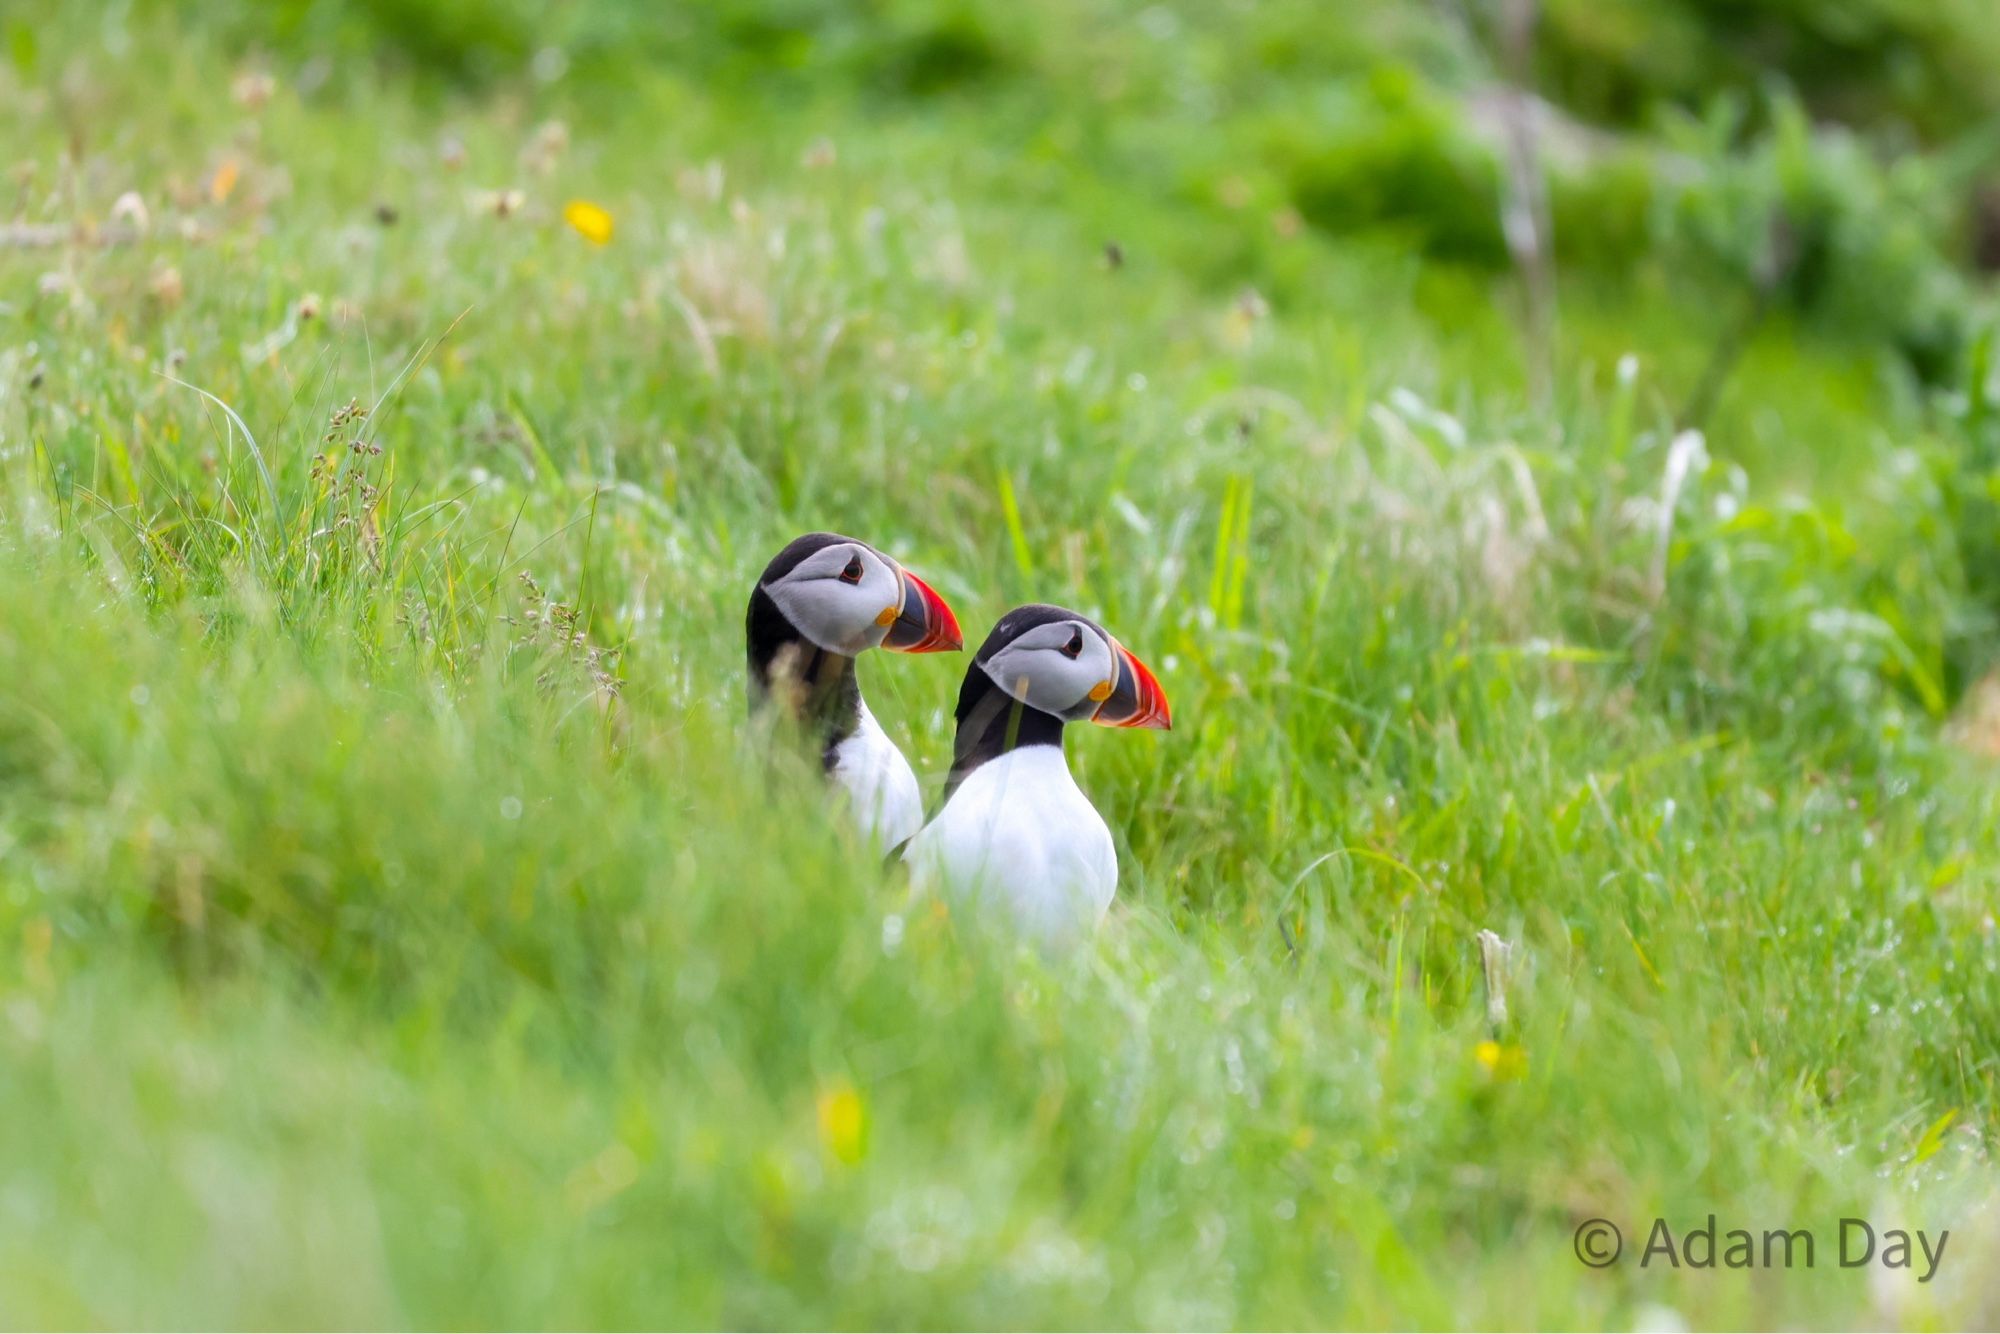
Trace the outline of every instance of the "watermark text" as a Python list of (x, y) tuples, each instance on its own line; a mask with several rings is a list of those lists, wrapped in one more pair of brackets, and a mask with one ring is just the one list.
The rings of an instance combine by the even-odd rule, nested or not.
[(1628, 1256), (1639, 1269), (1749, 1269), (1782, 1270), (1829, 1268), (1852, 1269), (1871, 1267), (1914, 1271), (1920, 1284), (1931, 1282), (1943, 1261), (1951, 1232), (1880, 1228), (1861, 1218), (1840, 1218), (1832, 1228), (1818, 1230), (1808, 1227), (1751, 1228), (1721, 1227), (1712, 1213), (1699, 1225), (1677, 1230), (1663, 1217), (1646, 1225), (1643, 1243), (1628, 1250), (1623, 1232), (1607, 1219), (1590, 1219), (1577, 1228), (1574, 1245), (1578, 1260), (1591, 1268), (1609, 1268)]

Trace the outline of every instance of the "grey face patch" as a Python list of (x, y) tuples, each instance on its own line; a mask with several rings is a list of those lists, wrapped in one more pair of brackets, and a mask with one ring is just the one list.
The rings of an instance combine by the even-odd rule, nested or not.
[(1081, 619), (1051, 620), (1028, 628), (1007, 643), (993, 648), (980, 664), (990, 678), (1006, 693), (1037, 709), (1068, 721), (1084, 721), (1095, 713), (1107, 682), (1116, 682), (1117, 657), (1107, 636), (1093, 624)]
[(830, 652), (853, 656), (880, 645), (902, 604), (902, 582), (892, 562), (862, 542), (842, 539), (824, 544), (801, 559), (782, 575), (761, 585), (787, 619), (811, 643)]

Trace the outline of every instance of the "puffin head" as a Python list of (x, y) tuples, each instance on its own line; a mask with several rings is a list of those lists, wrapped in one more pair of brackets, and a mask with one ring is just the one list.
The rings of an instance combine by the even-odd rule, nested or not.
[(790, 542), (768, 565), (756, 584), (804, 639), (822, 650), (851, 657), (875, 647), (910, 653), (960, 650), (963, 636), (952, 610), (935, 591), (888, 556), (862, 541), (830, 533), (809, 533)]
[(1003, 692), (1037, 710), (1067, 722), (1093, 722), (1105, 726), (1168, 729), (1172, 722), (1167, 697), (1151, 670), (1092, 619), (1067, 609), (1045, 604), (1031, 604), (1013, 609), (1001, 618), (975, 656), (975, 667)]

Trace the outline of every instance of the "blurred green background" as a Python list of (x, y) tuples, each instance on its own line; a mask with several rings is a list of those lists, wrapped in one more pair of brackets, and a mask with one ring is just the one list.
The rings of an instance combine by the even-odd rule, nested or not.
[[(1127, 3), (1122, 0), (638, 3), (14, 1), (0, 17), (0, 1323), (9, 1326), (1979, 1326), (1997, 1318), (1993, 1110), (1999, 1077), (2000, 399), (1992, 270), (2000, 264), (2000, 31), (1989, 0)], [(1086, 609), (1158, 669), (1175, 705), (1171, 736), (1072, 736), (1071, 763), (1118, 838), (1121, 900), (1091, 949), (1049, 960), (915, 902), (830, 820), (810, 766), (758, 755), (743, 723), (741, 607), (770, 552), (821, 526), (874, 540), (946, 593), (973, 638), (1020, 600)], [(1940, 1275), (1637, 1269), (1649, 1220), (1695, 1226), (1952, 1228)], [(864, 663), (869, 701), (924, 775), (943, 772), (961, 658)], [(1601, 1272), (1576, 1261), (1573, 1229), (1596, 1216), (1626, 1229), (1627, 1260)], [(1506, 1019), (1491, 1016), (1479, 931), (1511, 942)]]

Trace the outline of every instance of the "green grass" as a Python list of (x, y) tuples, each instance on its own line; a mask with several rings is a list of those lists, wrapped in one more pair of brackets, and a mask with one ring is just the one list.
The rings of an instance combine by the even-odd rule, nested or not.
[[(0, 248), (0, 1324), (35, 1325), (1623, 1326), (1670, 1309), (1697, 1326), (1987, 1323), (2000, 996), (1992, 771), (1942, 741), (1982, 640), (1958, 460), (1987, 403), (1941, 411), (1876, 347), (1807, 323), (1763, 331), (1664, 515), (1673, 428), (1723, 317), (1660, 271), (1566, 289), (1551, 392), (1536, 396), (1510, 277), (1437, 265), (1389, 238), (1290, 233), (1277, 197), (1229, 208), (1160, 182), (1210, 171), (1218, 143), (1070, 100), (1042, 108), (1018, 72), (883, 94), (873, 66), (783, 98), (677, 67), (457, 93), (339, 48), (317, 68), (275, 28), (277, 93), (259, 110), (231, 101), (238, 31), (42, 9), (0, 80), (12, 216), (97, 226), (135, 188), (151, 228), (131, 244)], [(1071, 762), (1118, 837), (1120, 901), (1092, 949), (1051, 961), (917, 904), (828, 818), (808, 765), (752, 752), (742, 717), (741, 607), (769, 552), (813, 526), (869, 537), (944, 591), (972, 636), (1028, 598), (1087, 608), (1161, 672), (1176, 730), (1072, 737)], [(1954, 1233), (1934, 1284), (1835, 1269), (1749, 1274), (1634, 1267), (1647, 1223), (1702, 1224), (1832, 1229), (1844, 1214)], [(943, 774), (960, 657), (865, 662), (869, 699), (924, 774)], [(1507, 1026), (1491, 1049), (1475, 934), (1515, 941)], [(1627, 1262), (1599, 1273), (1575, 1260), (1573, 1229), (1599, 1215), (1627, 1229)], [(1058, 5), (1034, 6), (1036, 51), (1089, 86)], [(618, 231), (596, 248), (561, 222), (566, 199), (604, 204)], [(523, 574), (577, 616), (584, 645), (554, 636)], [(1141, 47), (1125, 76), (1172, 86), (1176, 56)], [(525, 208), (499, 219), (470, 196), (517, 185)]]

